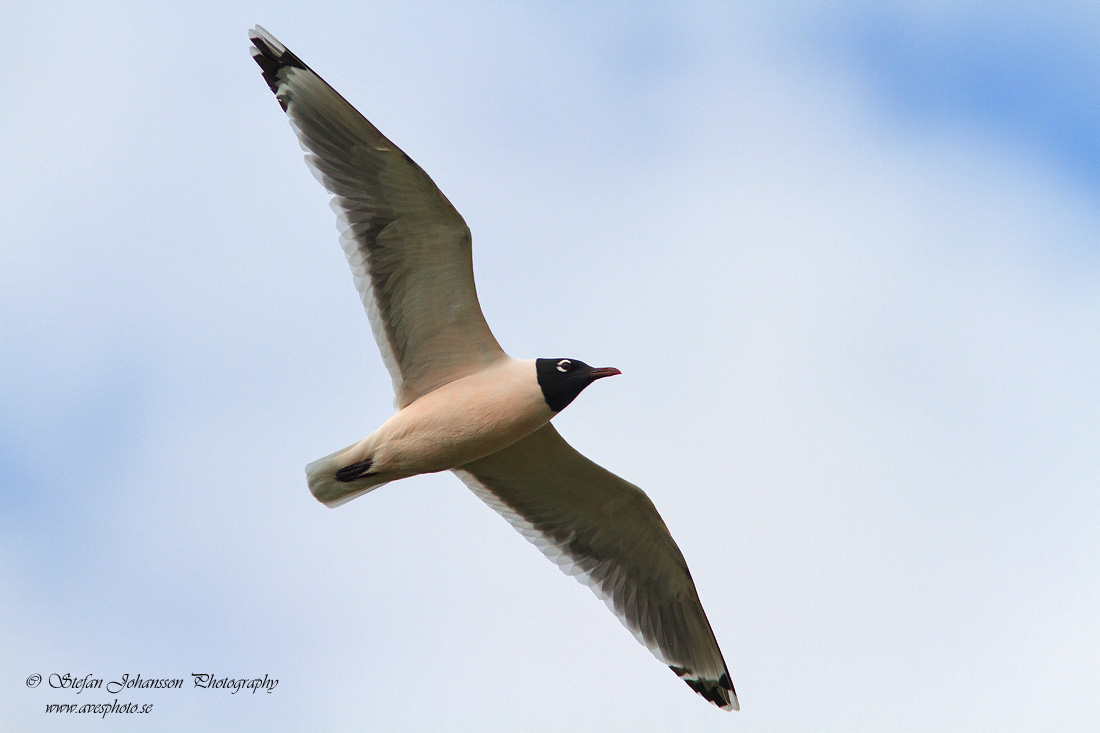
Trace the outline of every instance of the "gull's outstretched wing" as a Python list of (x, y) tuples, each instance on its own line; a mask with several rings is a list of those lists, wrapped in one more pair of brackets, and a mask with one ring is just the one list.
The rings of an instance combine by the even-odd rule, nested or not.
[(729, 711), (740, 707), (726, 666), (683, 557), (651, 501), (642, 490), (587, 459), (566, 443), (549, 423), (541, 429), (499, 452), (454, 470), (468, 487), (568, 574), (589, 585), (643, 645), (707, 700)]
[(339, 217), (342, 244), (384, 360), (392, 378), (398, 407), (404, 406), (433, 389), (484, 368), (505, 355), (485, 322), (476, 294), (473, 277), (470, 231), (459, 214), (425, 172), (295, 55), (258, 25), (249, 35), (254, 45), (251, 53), (288, 116), (314, 174), (333, 196), (332, 205)]

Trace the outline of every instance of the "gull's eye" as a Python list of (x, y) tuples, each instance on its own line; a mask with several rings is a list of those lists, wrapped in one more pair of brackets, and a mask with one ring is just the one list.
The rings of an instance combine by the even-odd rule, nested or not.
[(563, 373), (568, 371), (571, 367), (571, 361), (567, 359), (563, 359), (558, 362), (556, 366), (557, 370)]

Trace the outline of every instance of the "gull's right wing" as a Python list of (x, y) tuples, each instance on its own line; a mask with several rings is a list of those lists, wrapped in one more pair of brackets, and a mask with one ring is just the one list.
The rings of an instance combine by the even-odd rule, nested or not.
[(259, 25), (250, 34), (253, 57), (290, 120), (312, 171), (330, 193), (340, 223), (342, 244), (384, 360), (392, 378), (399, 409), (438, 387), (484, 368), (505, 355), (485, 321), (476, 294), (473, 276), (470, 231), (459, 214), (425, 172), (331, 87)]

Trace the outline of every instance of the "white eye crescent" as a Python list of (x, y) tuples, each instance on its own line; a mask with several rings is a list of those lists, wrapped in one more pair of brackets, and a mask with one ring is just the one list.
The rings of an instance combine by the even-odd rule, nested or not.
[(556, 366), (557, 370), (564, 373), (571, 367), (571, 362), (567, 359), (563, 359), (558, 362)]

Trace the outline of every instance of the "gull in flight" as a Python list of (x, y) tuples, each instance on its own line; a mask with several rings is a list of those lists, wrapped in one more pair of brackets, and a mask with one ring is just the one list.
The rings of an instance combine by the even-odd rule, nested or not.
[(470, 231), (463, 219), (426, 173), (283, 44), (258, 25), (250, 32), (251, 54), (292, 125), (313, 173), (330, 193), (341, 231), (340, 239), (394, 388), (397, 412), (366, 438), (306, 466), (308, 485), (315, 498), (335, 507), (394, 480), (449, 469), (561, 569), (589, 586), (643, 645), (705, 699), (726, 710), (740, 709), (730, 676), (685, 561), (652, 502), (641, 489), (588, 460), (565, 441), (549, 421), (593, 381), (620, 373), (616, 368), (594, 368), (574, 358), (516, 360), (502, 350), (485, 321), (474, 288)]

